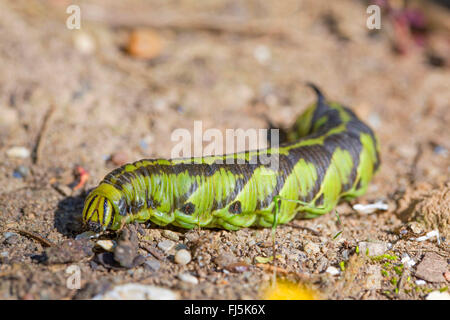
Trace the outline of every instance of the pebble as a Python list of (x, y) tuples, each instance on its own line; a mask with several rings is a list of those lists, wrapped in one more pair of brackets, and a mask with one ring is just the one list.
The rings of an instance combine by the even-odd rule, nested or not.
[(427, 252), (421, 262), (418, 264), (415, 275), (419, 278), (431, 282), (445, 282), (444, 274), (447, 270), (447, 263), (445, 259), (439, 255), (433, 252)]
[(111, 155), (111, 159), (112, 163), (118, 166), (121, 166), (127, 163), (128, 161), (128, 155), (124, 152), (120, 152), (120, 151)]
[(0, 257), (5, 258), (7, 258), (9, 255), (8, 251), (4, 251), (0, 253)]
[(326, 269), (326, 271), (325, 272), (333, 276), (341, 274), (340, 273), (340, 272), (336, 267), (330, 266)]
[(179, 235), (176, 233), (170, 230), (163, 230), (162, 235), (167, 238), (174, 241), (178, 241), (179, 239)]
[(87, 231), (77, 235), (75, 238), (75, 240), (90, 239), (91, 239), (95, 238), (99, 236), (99, 234), (94, 232), (95, 231)]
[(24, 159), (29, 157), (30, 155), (30, 150), (24, 147), (12, 147), (6, 151), (7, 156), (11, 158), (20, 158)]
[(16, 178), (23, 178), (27, 177), (30, 173), (30, 169), (28, 167), (24, 166), (19, 166), (14, 170), (13, 175)]
[(382, 255), (393, 246), (389, 243), (385, 242), (364, 242), (364, 241), (358, 243), (359, 251), (364, 255), (368, 254), (368, 256), (378, 256)]
[(365, 289), (370, 290), (376, 290), (381, 289), (382, 278), (381, 269), (379, 265), (369, 265), (366, 270), (367, 276), (365, 280), (365, 284), (364, 285)]
[(426, 300), (450, 300), (450, 296), (449, 292), (446, 291), (442, 292), (441, 292), (437, 290), (435, 291), (433, 291), (426, 296)]
[(151, 259), (147, 259), (144, 264), (144, 268), (149, 269), (151, 271), (158, 271), (160, 269), (161, 265), (159, 261), (155, 259), (149, 258)]
[(163, 240), (165, 241), (160, 241), (158, 244), (158, 248), (160, 248), (165, 253), (169, 251), (175, 246), (175, 242), (174, 242), (170, 240)]
[(426, 281), (422, 280), (416, 280), (415, 283), (417, 285), (425, 285), (426, 283)]
[(148, 29), (143, 29), (139, 30), (135, 30), (131, 33), (127, 49), (128, 53), (133, 56), (140, 58), (149, 59), (155, 58), (161, 54), (164, 48), (164, 42), (160, 35), (156, 32), (152, 30)]
[(385, 211), (388, 210), (389, 206), (381, 201), (378, 201), (378, 202), (371, 204), (357, 204), (353, 205), (353, 209), (357, 211), (358, 213), (363, 214), (370, 214), (375, 212), (379, 210)]
[(229, 253), (222, 253), (214, 259), (214, 261), (217, 265), (219, 267), (223, 268), (227, 267), (227, 266), (237, 262), (237, 259), (233, 254)]
[(103, 294), (99, 294), (93, 297), (93, 300), (174, 300), (178, 299), (177, 294), (171, 290), (168, 289), (150, 285), (145, 285), (134, 283), (130, 283), (126, 284), (117, 286)]
[(410, 268), (416, 264), (416, 262), (412, 259), (410, 258), (408, 254), (404, 253), (402, 256), (401, 262), (404, 263), (402, 264), (408, 268)]
[(4, 243), (7, 244), (11, 245), (16, 244), (19, 240), (19, 235), (15, 233), (11, 232), (5, 232), (4, 235), (5, 240)]
[(177, 264), (184, 265), (188, 264), (191, 260), (191, 253), (187, 250), (183, 249), (176, 252), (175, 257), (174, 259)]
[(309, 242), (304, 245), (304, 252), (306, 252), (308, 254), (314, 254), (314, 255), (319, 253), (320, 251), (320, 247), (319, 245), (312, 242)]
[(199, 282), (197, 278), (192, 275), (188, 273), (182, 273), (178, 275), (178, 277), (181, 281), (192, 284), (197, 285), (198, 283)]
[(416, 234), (420, 234), (424, 232), (424, 226), (419, 223), (415, 221), (414, 222), (410, 222), (408, 225), (412, 232)]
[(91, 35), (85, 32), (84, 32), (79, 31), (74, 33), (74, 37), (73, 39), (75, 48), (81, 53), (86, 55), (89, 54), (93, 53), (96, 47), (96, 45), (94, 40)]
[(265, 64), (269, 62), (271, 58), (272, 55), (270, 50), (267, 46), (261, 45), (260, 45), (256, 47), (253, 52), (254, 58), (261, 64)]
[(99, 240), (95, 243), (99, 246), (105, 250), (109, 252), (112, 252), (116, 246), (117, 245), (115, 241), (109, 240)]

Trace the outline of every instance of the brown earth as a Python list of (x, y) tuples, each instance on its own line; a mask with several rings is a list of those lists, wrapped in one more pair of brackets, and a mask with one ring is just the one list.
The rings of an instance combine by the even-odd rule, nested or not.
[[(177, 128), (193, 129), (194, 120), (203, 120), (203, 130), (210, 128), (266, 128), (269, 121), (286, 128), (314, 99), (314, 94), (302, 84), (309, 80), (319, 85), (329, 98), (348, 105), (375, 130), (380, 140), (382, 164), (366, 195), (351, 203), (371, 203), (380, 200), (390, 205), (388, 211), (359, 215), (347, 202), (338, 206), (340, 221), (331, 213), (312, 220), (297, 220), (277, 228), (276, 238), (278, 275), (306, 284), (328, 299), (423, 299), (430, 291), (445, 288), (448, 282), (441, 273), (449, 270), (449, 216), (450, 126), (449, 11), (428, 2), (414, 3), (429, 21), (425, 44), (419, 46), (408, 31), (396, 32), (393, 17), (383, 13), (381, 31), (369, 31), (366, 27), (366, 3), (361, 1), (209, 1), (202, 5), (195, 1), (81, 1), (82, 30), (70, 30), (65, 26), (67, 6), (73, 1), (10, 1), (0, 2), (0, 205), (0, 299), (58, 299), (91, 298), (115, 285), (133, 282), (151, 284), (170, 289), (187, 299), (260, 299), (272, 276), (270, 263), (261, 263), (260, 257), (270, 257), (272, 253), (270, 230), (250, 228), (235, 232), (220, 230), (188, 230), (150, 225), (131, 226), (119, 239), (112, 233), (104, 238), (119, 241), (114, 255), (93, 247), (95, 240), (75, 241), (74, 237), (81, 232), (80, 216), (86, 193), (120, 162), (153, 157), (169, 157), (173, 146), (169, 136)], [(427, 261), (436, 264), (437, 276), (423, 284), (416, 284), (416, 269), (425, 255), (433, 253), (441, 258)], [(74, 263), (81, 268), (81, 290), (68, 289), (66, 268)], [(385, 247), (385, 256), (370, 258), (358, 249), (367, 246)], [(180, 249), (188, 249), (193, 260), (186, 265), (177, 264), (173, 258)], [(9, 157), (7, 151), (16, 146), (24, 147), (33, 152), (26, 158)], [(80, 178), (74, 171), (79, 165), (90, 174), (83, 188), (73, 190)], [(441, 231), (440, 245), (435, 238), (420, 242), (413, 240), (435, 229)], [(176, 246), (165, 253), (157, 245), (170, 237)], [(185, 271), (199, 279), (197, 285), (178, 279)], [(415, 263), (408, 268), (400, 261), (406, 253)], [(324, 271), (331, 266), (345, 270), (334, 276)], [(126, 48), (131, 33), (133, 49)], [(393, 44), (401, 48), (403, 54), (393, 51)]]

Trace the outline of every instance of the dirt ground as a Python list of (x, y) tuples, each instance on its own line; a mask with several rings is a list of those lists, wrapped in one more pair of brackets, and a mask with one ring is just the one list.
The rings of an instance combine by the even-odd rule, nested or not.
[[(219, 230), (189, 230), (151, 225), (131, 225), (123, 235), (106, 234), (103, 239), (118, 242), (112, 253), (99, 248), (95, 239), (74, 240), (83, 230), (80, 217), (86, 193), (117, 165), (145, 158), (168, 158), (174, 145), (169, 136), (177, 128), (193, 129), (195, 120), (203, 120), (203, 129), (267, 128), (269, 121), (285, 128), (316, 98), (304, 82), (316, 83), (330, 99), (348, 105), (375, 130), (380, 140), (382, 164), (365, 197), (338, 206), (339, 220), (333, 212), (312, 220), (296, 220), (278, 227), (276, 236), (277, 276), (303, 284), (324, 299), (424, 299), (435, 290), (445, 296), (450, 279), (450, 153), (450, 60), (450, 11), (429, 1), (412, 2), (425, 19), (426, 32), (416, 33), (393, 14), (383, 10), (380, 31), (366, 28), (366, 1), (271, 0), (157, 1), (64, 1), (0, 1), (0, 299), (89, 299), (122, 284), (137, 283), (165, 288), (183, 299), (263, 299), (274, 268), (265, 258), (272, 256), (270, 229), (249, 228), (234, 232)], [(81, 6), (81, 30), (66, 28), (66, 8), (75, 2)], [(367, 214), (356, 212), (351, 205), (378, 202), (388, 203), (388, 210)], [(74, 265), (80, 269), (80, 289), (70, 289), (68, 267)], [(176, 262), (179, 251), (188, 250), (192, 260), (186, 264)], [(438, 229), (440, 239), (414, 240)], [(80, 167), (90, 174), (85, 185), (81, 180)], [(398, 14), (403, 12), (398, 1), (389, 1)], [(138, 46), (141, 39), (147, 39), (143, 47)]]

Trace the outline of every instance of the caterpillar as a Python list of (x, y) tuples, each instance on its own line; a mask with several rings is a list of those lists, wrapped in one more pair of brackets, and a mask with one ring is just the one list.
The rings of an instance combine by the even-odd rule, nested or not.
[[(119, 167), (106, 175), (97, 187), (90, 192), (86, 198), (82, 215), (84, 223), (94, 230), (119, 230), (126, 224), (136, 221), (140, 223), (149, 221), (162, 226), (170, 224), (185, 228), (203, 227), (233, 230), (253, 226), (269, 227), (289, 222), (296, 217), (313, 218), (331, 211), (340, 199), (349, 200), (365, 193), (374, 173), (378, 170), (380, 163), (378, 142), (372, 130), (356, 116), (352, 110), (335, 102), (328, 102), (317, 87), (310, 84), (317, 96), (317, 100), (296, 120), (291, 130), (287, 132), (288, 141), (278, 146), (260, 150), (213, 156), (170, 159), (145, 159)], [(267, 155), (277, 155), (278, 165), (275, 170), (260, 160), (262, 152)]]

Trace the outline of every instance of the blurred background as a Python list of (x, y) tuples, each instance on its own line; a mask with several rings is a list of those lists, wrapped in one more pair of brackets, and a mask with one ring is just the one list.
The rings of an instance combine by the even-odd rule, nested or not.
[[(86, 190), (97, 185), (104, 175), (117, 166), (143, 158), (169, 157), (174, 143), (170, 141), (171, 132), (178, 128), (193, 129), (194, 120), (203, 120), (203, 129), (267, 128), (269, 122), (286, 129), (315, 98), (313, 92), (303, 84), (308, 81), (317, 84), (329, 99), (348, 105), (377, 132), (381, 143), (382, 167), (365, 199), (383, 199), (395, 204), (401, 196), (425, 183), (428, 189), (443, 192), (449, 188), (438, 184), (447, 182), (449, 177), (450, 17), (447, 1), (272, 0), (213, 0), (209, 1), (179, 0), (129, 1), (1, 0), (0, 9), (0, 225), (26, 225), (56, 242), (77, 234), (75, 214), (81, 210)], [(42, 248), (26, 238), (16, 246), (14, 259), (23, 262)], [(368, 8), (373, 3), (381, 8), (381, 29), (367, 29)], [(409, 216), (399, 208), (394, 223), (389, 215), (373, 225), (391, 226), (408, 221)], [(72, 11), (66, 11), (70, 5), (80, 6), (80, 29), (70, 29)], [(185, 297), (215, 297), (213, 293), (199, 291)], [(359, 236), (367, 234), (370, 230), (360, 224)], [(17, 289), (12, 296), (16, 298), (29, 292)], [(61, 298), (60, 294), (49, 290), (47, 296)], [(14, 247), (2, 244), (0, 248), (9, 252)], [(333, 291), (328, 297), (347, 297)], [(228, 297), (239, 298), (239, 294), (232, 290)], [(246, 294), (251, 298), (257, 290), (251, 289)]]

